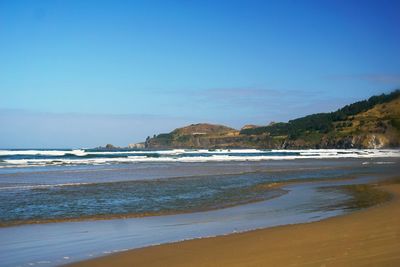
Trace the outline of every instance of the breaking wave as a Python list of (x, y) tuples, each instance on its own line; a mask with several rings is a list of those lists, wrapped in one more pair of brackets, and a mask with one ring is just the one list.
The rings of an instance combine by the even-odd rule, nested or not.
[(313, 159), (361, 158), (387, 158), (400, 157), (400, 150), (385, 150), (367, 149), (363, 150), (353, 149), (346, 150), (342, 149), (320, 149), (298, 150), (269, 150), (247, 149), (223, 149), (211, 150), (201, 149), (197, 150), (187, 149), (160, 150), (156, 151), (146, 150), (139, 151), (135, 150), (99, 151), (76, 149), (74, 150), (0, 150), (0, 168), (4, 168), (61, 165), (97, 165), (151, 162), (212, 162), (237, 161), (255, 161), (278, 160)]

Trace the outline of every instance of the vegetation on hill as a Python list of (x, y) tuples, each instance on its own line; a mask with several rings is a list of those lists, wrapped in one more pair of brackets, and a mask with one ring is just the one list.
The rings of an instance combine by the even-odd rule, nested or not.
[[(383, 94), (379, 96), (374, 96), (366, 100), (360, 101), (346, 106), (334, 112), (328, 113), (319, 113), (292, 120), (287, 123), (278, 123), (268, 126), (246, 129), (241, 130), (240, 134), (252, 135), (257, 134), (268, 133), (272, 136), (287, 135), (291, 139), (295, 139), (304, 134), (315, 132), (324, 134), (334, 130), (335, 126), (334, 122), (342, 121), (346, 121), (349, 117), (368, 110), (376, 105), (392, 101), (400, 96), (400, 90), (397, 90), (389, 94)], [(351, 122), (346, 122), (346, 125), (351, 124)]]
[(202, 124), (195, 124), (176, 129), (169, 134), (160, 134), (146, 140), (146, 148), (226, 148), (237, 147), (270, 148), (339, 148), (364, 147), (368, 148), (375, 147), (395, 147), (400, 145), (400, 89), (388, 94), (384, 94), (348, 105), (333, 112), (313, 114), (286, 122), (272, 123), (267, 126), (245, 126), (239, 131), (222, 125)]

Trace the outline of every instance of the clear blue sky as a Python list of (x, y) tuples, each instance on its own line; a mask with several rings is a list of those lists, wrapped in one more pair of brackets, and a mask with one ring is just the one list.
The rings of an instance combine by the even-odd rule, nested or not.
[(270, 121), (285, 121), (314, 112), (331, 111), (345, 104), (400, 87), (400, 1), (340, 1), (84, 1), (34, 1), (0, 0), (0, 139), (0, 147), (89, 147), (107, 143), (122, 145), (143, 140), (148, 135), (168, 131), (188, 123), (207, 122), (226, 124), (238, 128), (246, 124), (266, 124)]

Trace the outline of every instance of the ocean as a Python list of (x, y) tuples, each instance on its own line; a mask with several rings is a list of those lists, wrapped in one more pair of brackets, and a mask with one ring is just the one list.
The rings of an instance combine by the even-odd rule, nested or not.
[(358, 158), (399, 157), (399, 150), (359, 150), (355, 149), (349, 150), (317, 149), (303, 150), (259, 150), (255, 149), (209, 150), (189, 150), (191, 149), (157, 150), (152, 151), (146, 150), (124, 150), (102, 151), (91, 149), (55, 149), (47, 150), (33, 149), (31, 150), (0, 150), (0, 168), (10, 168), (56, 166), (75, 165), (73, 166), (90, 165), (105, 165), (129, 163), (152, 162), (158, 163), (163, 162), (212, 162), (237, 161), (287, 160), (300, 159)]
[(187, 239), (218, 235), (278, 225), (312, 221), (342, 214), (351, 211), (344, 205), (352, 196), (340, 190), (319, 190), (324, 187), (367, 182), (394, 177), (399, 174), (400, 150), (175, 150), (141, 151), (128, 150), (110, 151), (59, 149), (45, 150), (33, 149), (29, 150), (0, 150), (0, 244), (0, 257), (4, 266), (24, 266), (35, 265), (52, 266), (102, 255), (117, 251)]

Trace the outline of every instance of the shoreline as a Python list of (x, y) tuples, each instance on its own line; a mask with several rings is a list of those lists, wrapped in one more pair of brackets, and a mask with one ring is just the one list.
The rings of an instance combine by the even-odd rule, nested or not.
[(291, 265), (308, 266), (396, 266), (400, 265), (400, 184), (393, 184), (382, 183), (377, 188), (390, 193), (392, 197), (389, 201), (348, 214), (334, 217), (315, 222), (278, 226), (219, 236), (183, 241), (140, 248), (79, 262), (73, 263), (67, 266), (189, 266), (287, 266)]

